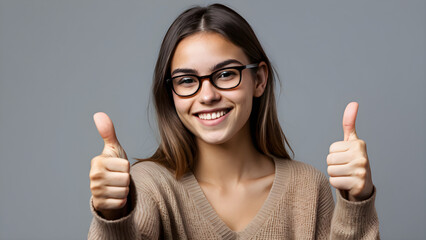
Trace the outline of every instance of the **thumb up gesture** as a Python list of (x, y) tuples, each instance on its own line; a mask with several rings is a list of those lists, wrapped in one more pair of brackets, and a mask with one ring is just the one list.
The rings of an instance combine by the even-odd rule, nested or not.
[(344, 141), (341, 141), (331, 144), (327, 158), (328, 169), (327, 170), (330, 176), (329, 181), (332, 186), (340, 190), (343, 196), (351, 201), (361, 201), (369, 198), (373, 191), (373, 186), (370, 167), (366, 149), (366, 143), (357, 136), (355, 129), (355, 124), (358, 108), (358, 103), (354, 102), (350, 102), (346, 108), (343, 117), (343, 123)]
[(130, 165), (125, 152), (119, 143), (117, 139), (112, 121), (110, 119), (105, 113), (99, 112), (94, 115), (94, 121), (100, 135), (104, 141), (104, 148), (101, 154), (93, 158), (91, 162), (90, 179), (90, 187), (92, 194), (93, 207), (107, 219), (118, 219), (126, 214), (126, 209), (127, 197), (129, 192), (130, 176)]

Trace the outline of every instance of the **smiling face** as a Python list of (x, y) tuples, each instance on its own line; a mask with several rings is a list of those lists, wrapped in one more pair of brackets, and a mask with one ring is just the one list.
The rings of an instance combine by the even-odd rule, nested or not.
[[(224, 143), (230, 140), (238, 134), (243, 135), (243, 137), (250, 137), (248, 120), (251, 114), (253, 97), (261, 96), (264, 90), (266, 83), (265, 65), (262, 61), (258, 69), (252, 70), (247, 69), (242, 71), (242, 79), (240, 85), (236, 88), (228, 90), (220, 90), (214, 87), (207, 79), (203, 79), (201, 83), (201, 88), (195, 95), (188, 97), (181, 97), (173, 93), (173, 99), (178, 116), (185, 126), (195, 135), (197, 139), (212, 144), (219, 144)], [(201, 32), (189, 36), (184, 39), (178, 44), (171, 63), (171, 69), (172, 77), (190, 73), (200, 76), (209, 75), (214, 71), (221, 68), (251, 64), (241, 48), (238, 47), (218, 33), (205, 32)], [(258, 73), (253, 75), (252, 71)]]

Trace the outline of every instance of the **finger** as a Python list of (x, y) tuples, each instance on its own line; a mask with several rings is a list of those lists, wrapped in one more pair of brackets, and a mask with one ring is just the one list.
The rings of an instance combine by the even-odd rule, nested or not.
[(103, 183), (105, 186), (122, 187), (128, 187), (130, 183), (130, 177), (129, 173), (111, 172), (107, 172), (105, 175), (105, 177)]
[(111, 120), (108, 116), (108, 115), (102, 112), (99, 112), (94, 114), (93, 118), (96, 126), (100, 135), (103, 139), (106, 145), (118, 145), (119, 143), (116, 137), (116, 136), (113, 124)]
[(129, 187), (119, 187), (107, 186), (105, 190), (99, 197), (108, 198), (118, 199), (122, 199), (127, 198), (129, 191)]
[(129, 173), (130, 169), (130, 164), (128, 160), (121, 158), (105, 158), (104, 163), (104, 167), (109, 171), (116, 172)]
[(331, 185), (337, 189), (342, 190), (349, 190), (353, 188), (356, 181), (353, 177), (330, 177), (329, 180)]
[(94, 114), (93, 118), (96, 126), (100, 135), (103, 139), (105, 144), (102, 154), (107, 156), (116, 157), (127, 159), (127, 157), (116, 136), (115, 130), (112, 122), (108, 115), (102, 112), (99, 112)]
[(328, 166), (327, 171), (330, 177), (345, 177), (352, 176), (353, 172), (353, 166), (352, 168), (349, 164), (345, 164), (343, 165), (332, 165)]
[(93, 203), (96, 210), (111, 210), (123, 208), (126, 204), (127, 202), (127, 198), (121, 199), (107, 198), (109, 199), (104, 199), (98, 200), (97, 198), (95, 202), (95, 198), (93, 202)]
[(351, 162), (352, 153), (348, 152), (334, 152), (336, 153), (332, 153), (328, 154), (327, 159), (327, 164), (330, 165), (340, 165), (347, 164), (350, 162)]
[(356, 134), (355, 125), (357, 115), (358, 107), (359, 106), (357, 102), (352, 102), (347, 105), (347, 106), (344, 112), (343, 119), (342, 124), (343, 122), (344, 141), (359, 139), (358, 138)]
[(112, 198), (121, 199), (127, 197), (127, 196), (129, 192), (129, 187), (125, 187), (105, 186), (97, 186), (91, 185), (91, 191), (93, 196), (97, 198), (104, 198), (104, 199), (108, 198)]
[(334, 143), (330, 145), (329, 151), (330, 153), (343, 152), (348, 151), (350, 149), (351, 143), (347, 141), (337, 141), (339, 142), (334, 142)]

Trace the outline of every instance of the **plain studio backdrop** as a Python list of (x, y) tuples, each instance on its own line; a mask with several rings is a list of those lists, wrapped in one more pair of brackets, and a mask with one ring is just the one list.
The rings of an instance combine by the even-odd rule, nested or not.
[[(103, 143), (91, 118), (95, 112), (105, 111), (113, 121), (120, 141), (130, 158), (150, 156), (156, 148), (158, 140), (150, 92), (154, 67), (162, 38), (172, 21), (184, 10), (193, 5), (207, 5), (210, 1), (46, 1), (0, 0), (0, 239), (86, 239), (92, 216), (89, 209), (90, 188), (89, 181), (90, 160), (102, 151)], [(379, 216), (382, 239), (426, 239), (426, 176), (426, 94), (426, 2), (410, 0), (311, 1), (240, 1), (222, 2), (236, 10), (251, 24), (278, 72), (282, 83), (281, 90), (277, 89), (279, 118), (284, 131), (296, 153), (295, 159), (311, 164), (326, 174), (326, 158), (330, 144), (343, 139), (341, 122), (345, 106), (351, 101), (358, 101), (360, 105), (356, 125), (358, 136), (366, 141), (374, 182), (377, 188), (376, 208)]]

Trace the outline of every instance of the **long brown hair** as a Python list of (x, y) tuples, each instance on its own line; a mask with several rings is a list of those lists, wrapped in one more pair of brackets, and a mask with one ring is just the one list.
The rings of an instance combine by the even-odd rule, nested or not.
[(166, 86), (166, 81), (170, 76), (171, 72), (170, 65), (175, 50), (180, 41), (186, 37), (195, 33), (204, 31), (219, 33), (244, 51), (251, 63), (265, 62), (268, 69), (268, 76), (266, 88), (262, 96), (254, 99), (252, 111), (250, 118), (250, 130), (254, 145), (258, 151), (268, 156), (287, 159), (291, 159), (286, 149), (286, 145), (293, 152), (280, 126), (277, 116), (274, 89), (275, 74), (269, 60), (264, 51), (254, 32), (246, 20), (233, 10), (221, 4), (215, 4), (205, 7), (194, 7), (187, 10), (177, 17), (168, 30), (163, 40), (154, 72), (152, 90), (161, 140), (159, 147), (149, 159), (136, 159), (140, 161), (153, 161), (161, 164), (174, 172), (177, 179), (181, 178), (186, 172), (193, 169), (196, 161), (197, 149), (194, 136), (181, 122), (176, 112), (170, 88)]

